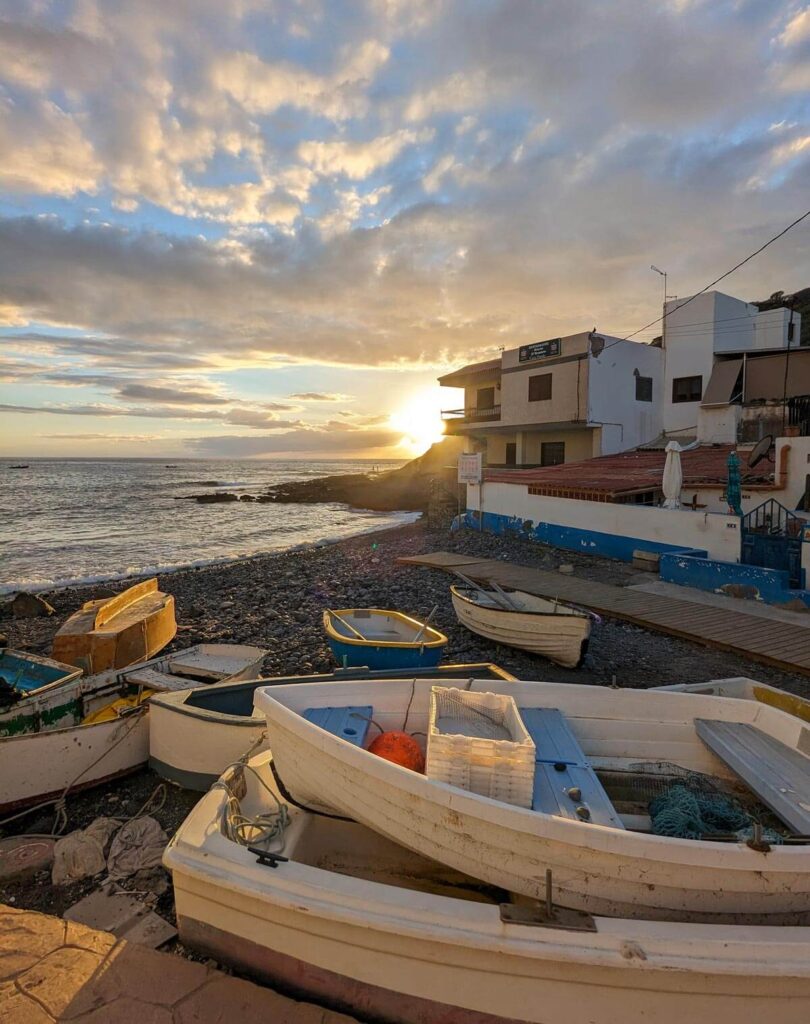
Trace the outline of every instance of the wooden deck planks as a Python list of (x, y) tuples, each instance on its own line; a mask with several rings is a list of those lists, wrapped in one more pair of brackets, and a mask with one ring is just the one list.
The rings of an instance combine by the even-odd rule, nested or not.
[(606, 616), (632, 622), (641, 626), (726, 650), (788, 670), (810, 675), (810, 622), (807, 628), (748, 614), (743, 610), (725, 609), (660, 595), (628, 593), (628, 589), (493, 559), (472, 559), (446, 552), (398, 558), (399, 563), (442, 569), (452, 573), (456, 567), (467, 576), (482, 582), (492, 580), (500, 584), (548, 598), (556, 598), (586, 607)]

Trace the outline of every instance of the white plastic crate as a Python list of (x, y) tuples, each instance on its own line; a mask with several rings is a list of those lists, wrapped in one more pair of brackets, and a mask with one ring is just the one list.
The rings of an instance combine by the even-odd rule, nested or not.
[(528, 808), (532, 806), (535, 759), (535, 745), (524, 726), (514, 699), (501, 694), (470, 692), (463, 690), (433, 686), (431, 692), (427, 745), (426, 772), (427, 777), (503, 802)]

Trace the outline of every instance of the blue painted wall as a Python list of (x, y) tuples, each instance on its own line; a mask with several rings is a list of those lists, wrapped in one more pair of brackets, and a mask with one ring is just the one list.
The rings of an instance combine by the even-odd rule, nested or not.
[[(543, 522), (527, 526), (522, 519), (484, 511), (483, 530), (497, 534), (509, 532), (518, 532), (532, 539), (560, 548), (632, 562), (633, 551), (640, 550), (655, 552), (676, 552), (684, 550), (682, 546), (661, 543), (640, 538), (626, 537)], [(479, 513), (474, 510), (466, 510), (465, 525), (472, 529), (480, 529)]]
[[(630, 562), (636, 549), (660, 553), (660, 578), (665, 581), (722, 594), (725, 588), (750, 587), (750, 598), (777, 605), (799, 599), (810, 608), (810, 591), (790, 588), (788, 571), (709, 559), (707, 551), (666, 544), (648, 540), (568, 527), (559, 524), (526, 522), (519, 518), (485, 511), (483, 518), (483, 530), (497, 534), (515, 532), (558, 548), (607, 557)], [(475, 530), (482, 528), (477, 510), (467, 510), (463, 517), (465, 526)]]

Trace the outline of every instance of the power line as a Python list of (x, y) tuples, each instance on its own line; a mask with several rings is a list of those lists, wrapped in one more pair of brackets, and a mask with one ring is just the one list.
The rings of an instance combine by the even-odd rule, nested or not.
[[(739, 269), (804, 220), (810, 215), (810, 209), (794, 221), (748, 256), (684, 301), (643, 327), (619, 340), (627, 341), (651, 327), (662, 322), (670, 315), (685, 306)], [(605, 350), (619, 342), (617, 341), (605, 346)]]

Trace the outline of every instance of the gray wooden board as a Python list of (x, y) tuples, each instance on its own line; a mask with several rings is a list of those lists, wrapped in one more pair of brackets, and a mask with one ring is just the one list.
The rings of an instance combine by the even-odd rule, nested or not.
[(697, 734), (710, 750), (738, 775), (741, 780), (784, 822), (796, 833), (802, 835), (810, 834), (810, 759), (751, 725), (741, 723), (696, 719), (695, 726)]

